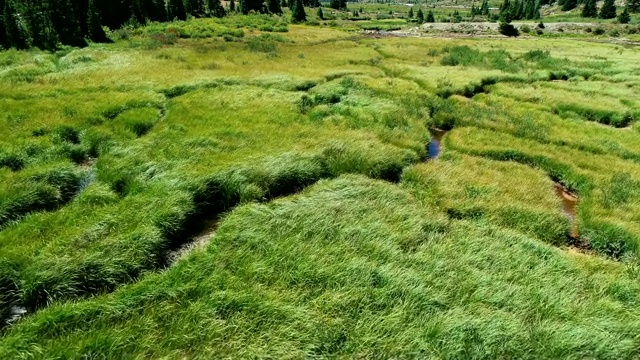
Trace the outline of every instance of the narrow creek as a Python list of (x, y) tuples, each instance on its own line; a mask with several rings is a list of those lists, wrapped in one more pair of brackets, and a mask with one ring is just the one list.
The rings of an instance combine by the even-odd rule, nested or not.
[(428, 159), (431, 160), (436, 158), (440, 155), (441, 149), (441, 143), (443, 138), (447, 131), (441, 129), (435, 128), (430, 128), (429, 131), (431, 136), (429, 137), (431, 138), (427, 146), (428, 154)]
[[(570, 239), (579, 240), (580, 236), (577, 215), (577, 211), (578, 197), (562, 185), (558, 183), (554, 183), (554, 188), (556, 196), (562, 200), (563, 210), (564, 213), (570, 221), (571, 225), (569, 235)], [(440, 154), (442, 150), (442, 141), (447, 132), (448, 131), (437, 128), (429, 128), (430, 136), (430, 140), (427, 146), (428, 154), (428, 160), (436, 159)]]
[(578, 197), (568, 191), (565, 187), (558, 183), (554, 183), (554, 188), (556, 196), (562, 200), (563, 207), (563, 211), (569, 219), (571, 223), (571, 228), (569, 236), (573, 239), (578, 239), (580, 235), (579, 236), (579, 231), (577, 217), (577, 211)]
[(208, 219), (204, 221), (200, 228), (201, 230), (194, 235), (186, 242), (176, 249), (168, 252), (166, 257), (166, 263), (170, 266), (180, 259), (183, 258), (191, 252), (197, 249), (204, 249), (214, 235), (218, 227), (221, 217), (219, 214), (213, 218)]

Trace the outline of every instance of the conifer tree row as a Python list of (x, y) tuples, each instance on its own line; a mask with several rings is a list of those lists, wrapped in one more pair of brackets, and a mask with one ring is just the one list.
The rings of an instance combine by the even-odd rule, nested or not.
[[(77, 46), (86, 45), (86, 39), (98, 42), (108, 41), (103, 26), (113, 29), (117, 29), (128, 23), (143, 24), (149, 21), (185, 20), (189, 16), (199, 17), (210, 16), (220, 17), (226, 14), (219, 0), (118, 0), (0, 0), (0, 47), (5, 49), (12, 47), (23, 49), (33, 46), (45, 49), (55, 49), (59, 44)], [(262, 5), (261, 0), (244, 0), (250, 2), (260, 1), (259, 11)]]
[(514, 20), (531, 20), (540, 18), (540, 10), (542, 3), (540, 0), (518, 0), (512, 1), (508, 0), (504, 0), (500, 7), (500, 17), (504, 22), (509, 23)]

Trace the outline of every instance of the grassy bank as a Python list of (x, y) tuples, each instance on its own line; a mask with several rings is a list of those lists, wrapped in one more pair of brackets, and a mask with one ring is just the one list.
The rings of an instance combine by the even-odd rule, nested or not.
[[(50, 52), (9, 50), (0, 53), (0, 289), (0, 357), (212, 357), (353, 356), (376, 357), (631, 357), (637, 347), (637, 281), (640, 201), (640, 136), (637, 125), (640, 108), (634, 95), (640, 85), (637, 48), (567, 39), (464, 39), (397, 37), (371, 38), (350, 26), (289, 25), (284, 18), (252, 15), (126, 28), (112, 35), (114, 43)], [(571, 224), (554, 192), (554, 181), (577, 195), (579, 239), (569, 239)], [(430, 126), (446, 130), (442, 156), (426, 163)], [(170, 255), (217, 221), (220, 229), (172, 264)], [(28, 315), (17, 320), (14, 315), (23, 307)]]

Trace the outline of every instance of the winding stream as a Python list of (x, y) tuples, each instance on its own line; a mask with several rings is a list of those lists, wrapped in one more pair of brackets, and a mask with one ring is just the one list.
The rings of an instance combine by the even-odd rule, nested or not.
[(435, 128), (430, 128), (429, 130), (431, 137), (430, 141), (427, 146), (428, 152), (428, 160), (434, 159), (438, 157), (441, 151), (441, 143), (443, 138), (447, 131), (441, 129)]
[(562, 200), (563, 207), (563, 211), (570, 221), (571, 225), (570, 237), (574, 239), (579, 239), (579, 233), (577, 217), (577, 212), (576, 210), (578, 201), (578, 197), (570, 193), (565, 187), (558, 183), (554, 183), (554, 187), (556, 195)]

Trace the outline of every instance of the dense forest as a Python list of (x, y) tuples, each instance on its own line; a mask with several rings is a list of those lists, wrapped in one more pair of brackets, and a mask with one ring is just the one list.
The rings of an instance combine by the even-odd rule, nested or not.
[[(116, 29), (128, 23), (141, 24), (151, 21), (185, 20), (188, 16), (199, 17), (223, 17), (226, 12), (219, 0), (156, 0), (43, 0), (39, 1), (15, 0), (0, 0), (0, 46), (4, 48), (14, 47), (21, 49), (33, 46), (45, 49), (55, 49), (59, 44), (77, 46), (86, 45), (86, 38), (96, 42), (108, 41), (102, 26)], [(238, 0), (238, 10), (246, 14), (252, 11), (281, 13), (278, 1), (269, 1), (268, 5), (261, 0)], [(305, 6), (318, 5), (317, 0), (301, 1)], [(235, 2), (231, 0), (229, 11), (235, 11)], [(283, 1), (283, 6), (288, 4)]]

